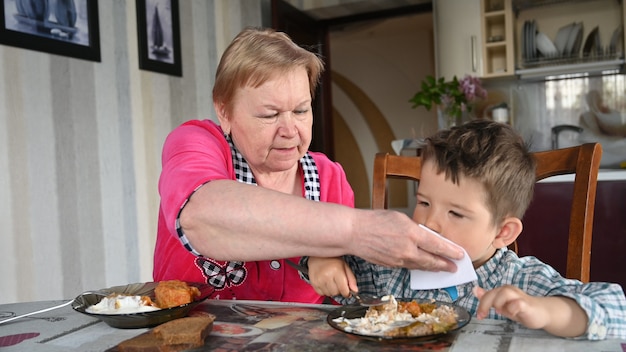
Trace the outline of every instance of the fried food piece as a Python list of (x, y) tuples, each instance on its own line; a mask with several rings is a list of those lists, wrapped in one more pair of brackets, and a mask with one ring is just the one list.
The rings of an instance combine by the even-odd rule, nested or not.
[(172, 280), (168, 281), (160, 281), (155, 289), (155, 295), (156, 305), (162, 309), (174, 307), (190, 303), (195, 300), (196, 297), (200, 296), (200, 292), (197, 287), (188, 285), (187, 283), (179, 280)]
[(415, 301), (412, 301), (408, 302), (399, 302), (398, 305), (398, 311), (401, 312), (408, 312), (414, 317), (419, 316), (422, 312), (422, 310), (419, 304)]
[(435, 303), (419, 303), (414, 300), (409, 302), (398, 302), (398, 312), (408, 312), (414, 317), (416, 317), (423, 313), (427, 314), (431, 314), (433, 310), (437, 307)]
[(401, 337), (405, 336), (409, 337), (414, 336), (421, 336), (445, 333), (453, 329), (457, 326), (457, 315), (452, 307), (443, 305), (438, 307), (433, 303), (418, 303), (414, 301), (412, 302), (402, 302), (404, 308), (416, 310), (415, 306), (410, 303), (415, 303), (424, 314), (429, 315), (424, 317), (424, 321), (418, 321), (408, 326), (390, 330), (385, 333), (386, 336)]

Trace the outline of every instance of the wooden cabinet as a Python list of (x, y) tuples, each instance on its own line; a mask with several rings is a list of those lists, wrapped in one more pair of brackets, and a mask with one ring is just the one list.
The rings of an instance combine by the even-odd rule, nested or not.
[(483, 60), (483, 77), (487, 78), (492, 77), (498, 77), (511, 76), (515, 74), (515, 52), (513, 28), (513, 21), (512, 4), (510, 0), (481, 0), (481, 19), (482, 39), (481, 44)]
[[(623, 70), (626, 41), (624, 33), (624, 22), (626, 11), (623, 1), (612, 0), (437, 0), (433, 2), (438, 76), (449, 77), (469, 74), (483, 78), (495, 78), (500, 77), (541, 78), (570, 73), (587, 73)], [(544, 54), (537, 44), (539, 32), (545, 49), (546, 38), (556, 45), (559, 30), (573, 23), (581, 25), (580, 38), (576, 40), (575, 50), (566, 54)], [(590, 42), (598, 44), (585, 54), (585, 44), (597, 33), (598, 39)], [(524, 25), (533, 22), (532, 30), (527, 30)], [(616, 35), (620, 39), (614, 44)]]
[(481, 45), (482, 39), (480, 24), (480, 0), (435, 0), (433, 4), (437, 73), (439, 77), (444, 77), (449, 80), (456, 75), (460, 80), (465, 74), (482, 77), (482, 54)]

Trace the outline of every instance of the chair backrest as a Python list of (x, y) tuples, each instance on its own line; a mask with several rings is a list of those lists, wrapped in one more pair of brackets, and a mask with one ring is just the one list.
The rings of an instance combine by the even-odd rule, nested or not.
[[(566, 271), (565, 276), (585, 282), (589, 282), (593, 222), (598, 172), (603, 149), (599, 143), (588, 143), (579, 146), (533, 153), (537, 163), (536, 181), (549, 177), (566, 174), (575, 174), (573, 197), (570, 217)], [(398, 156), (387, 153), (378, 153), (375, 157), (373, 179), (372, 208), (377, 209), (387, 208), (387, 178), (395, 178), (419, 181), (421, 170), (421, 157), (413, 156)], [(510, 247), (516, 251), (515, 244)]]

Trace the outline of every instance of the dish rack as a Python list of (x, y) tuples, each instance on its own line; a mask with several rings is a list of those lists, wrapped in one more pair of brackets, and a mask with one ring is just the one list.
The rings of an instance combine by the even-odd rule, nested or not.
[(569, 3), (590, 1), (592, 0), (512, 0), (512, 7), (516, 17), (520, 11), (531, 8), (535, 8), (544, 6), (548, 6), (563, 3)]
[(591, 75), (623, 72), (625, 59), (624, 22), (626, 15), (626, 2), (615, 0), (511, 0), (515, 18), (516, 58), (515, 74), (522, 79), (538, 79), (573, 74), (582, 74)]
[(623, 53), (609, 53), (607, 49), (604, 53), (586, 56), (580, 55), (574, 55), (563, 57), (556, 57), (552, 58), (546, 57), (541, 57), (534, 59), (526, 60), (522, 60), (520, 67), (521, 69), (538, 68), (538, 67), (555, 66), (571, 65), (591, 63), (597, 63), (607, 61), (612, 61), (624, 59)]

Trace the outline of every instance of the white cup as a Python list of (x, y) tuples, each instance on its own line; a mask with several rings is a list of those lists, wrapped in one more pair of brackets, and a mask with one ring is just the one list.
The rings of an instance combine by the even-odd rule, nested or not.
[(492, 116), (494, 121), (501, 123), (507, 123), (509, 122), (508, 111), (506, 108), (497, 108), (492, 111)]

